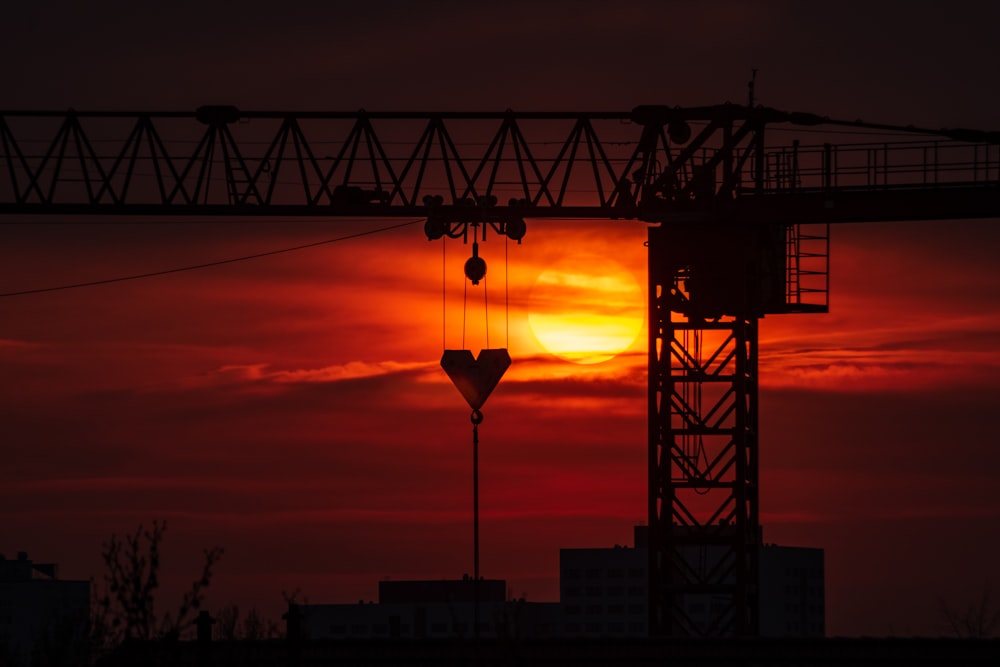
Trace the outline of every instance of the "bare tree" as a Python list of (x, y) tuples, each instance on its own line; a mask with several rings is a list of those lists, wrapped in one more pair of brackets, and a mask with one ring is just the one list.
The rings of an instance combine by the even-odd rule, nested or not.
[(126, 639), (144, 640), (178, 638), (183, 630), (191, 624), (204, 599), (204, 589), (210, 585), (214, 567), (224, 552), (220, 546), (204, 550), (204, 563), (201, 574), (183, 596), (175, 612), (157, 615), (155, 594), (159, 586), (160, 558), (160, 546), (166, 527), (166, 522), (154, 521), (150, 530), (141, 525), (131, 534), (126, 534), (123, 540), (114, 535), (103, 546), (102, 557), (105, 564), (104, 589), (95, 598), (91, 624), (92, 642), (98, 654), (111, 650)]
[(257, 610), (256, 608), (251, 608), (244, 619), (242, 626), (242, 638), (248, 640), (274, 639), (280, 636), (281, 631), (277, 623), (271, 619), (264, 619)]
[(1000, 608), (992, 598), (991, 585), (987, 582), (979, 599), (969, 603), (964, 610), (958, 610), (954, 608), (943, 598), (939, 599), (940, 610), (956, 636), (966, 638), (986, 638), (995, 636), (1000, 628)]
[(263, 617), (255, 607), (250, 609), (241, 620), (239, 607), (234, 604), (229, 604), (218, 610), (215, 615), (216, 623), (214, 627), (215, 637), (220, 640), (226, 641), (239, 640), (256, 640), (273, 639), (280, 636), (280, 629), (274, 621)]
[(238, 605), (230, 604), (223, 607), (216, 612), (215, 617), (216, 622), (213, 629), (216, 638), (225, 641), (231, 641), (239, 638), (239, 617), (240, 613)]

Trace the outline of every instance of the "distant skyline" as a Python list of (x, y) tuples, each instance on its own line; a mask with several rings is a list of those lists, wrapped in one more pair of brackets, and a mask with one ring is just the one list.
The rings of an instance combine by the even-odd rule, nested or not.
[[(413, 226), (269, 258), (114, 285), (0, 299), (0, 458), (0, 553), (60, 564), (63, 578), (101, 577), (101, 541), (165, 518), (163, 605), (170, 606), (197, 570), (202, 547), (225, 547), (207, 602), (211, 610), (232, 602), (279, 617), (284, 589), (319, 603), (374, 599), (380, 578), (455, 578), (472, 571), (469, 409), (438, 366), (443, 347), (460, 346), (463, 244), (448, 241), (442, 323), (442, 247)], [(8, 7), (8, 37), (0, 46), (0, 109), (192, 109), (203, 104), (233, 104), (248, 109), (627, 110), (642, 102), (685, 106), (744, 101), (751, 68), (758, 68), (757, 100), (767, 106), (906, 125), (1000, 129), (993, 79), (1000, 48), (993, 35), (1000, 6), (990, 2), (845, 2), (827, 10), (796, 2), (636, 3), (614, 8), (595, 2), (502, 3), (298, 2), (279, 11), (264, 3), (180, 2), (149, 9), (119, 1), (81, 5), (53, 0)], [(768, 317), (761, 322), (761, 518), (766, 542), (826, 549), (828, 635), (949, 634), (938, 599), (963, 607), (997, 577), (1000, 503), (994, 491), (1000, 466), (994, 414), (1000, 401), (999, 220), (842, 225), (832, 229), (830, 314)], [(550, 304), (534, 286), (547, 270), (588, 255), (615, 258), (641, 287), (628, 306), (645, 305), (645, 227), (642, 223), (530, 221), (521, 246), (491, 238), (480, 247), (490, 266), (491, 343), (508, 346), (514, 363), (487, 403), (481, 434), (482, 573), (537, 601), (558, 599), (558, 548), (626, 545), (646, 512), (646, 352), (643, 332), (620, 356), (584, 366), (547, 354), (529, 330), (529, 314), (546, 315)], [(23, 220), (0, 219), (0, 293), (205, 263), (329, 239), (400, 220), (253, 223)], [(483, 332), (469, 328), (468, 348), (484, 346)], [(584, 292), (563, 297), (584, 308), (594, 307)], [(500, 282), (509, 282), (509, 320)]]

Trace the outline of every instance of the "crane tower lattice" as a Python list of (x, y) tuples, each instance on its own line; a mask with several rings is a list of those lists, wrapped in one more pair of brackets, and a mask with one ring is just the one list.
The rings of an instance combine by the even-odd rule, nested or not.
[[(1000, 133), (960, 129), (935, 130), (835, 120), (815, 115), (728, 104), (694, 108), (644, 106), (625, 112), (249, 112), (222, 105), (186, 112), (0, 111), (0, 216), (36, 215), (425, 217), (428, 238), (461, 237), (488, 227), (518, 241), (525, 235), (525, 219), (605, 219), (649, 222), (648, 532), (651, 634), (679, 636), (752, 636), (757, 634), (759, 520), (758, 320), (768, 314), (827, 311), (830, 224), (844, 222), (1000, 217)], [(695, 618), (688, 613), (692, 600), (703, 602), (711, 614)], [(866, 132), (844, 143), (844, 130)]]

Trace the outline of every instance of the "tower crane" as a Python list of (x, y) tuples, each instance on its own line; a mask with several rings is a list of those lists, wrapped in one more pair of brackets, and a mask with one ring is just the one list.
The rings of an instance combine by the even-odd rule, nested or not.
[[(755, 636), (758, 632), (759, 469), (758, 321), (767, 314), (827, 312), (829, 305), (829, 233), (832, 223), (1000, 217), (1000, 133), (963, 129), (935, 129), (846, 121), (750, 104), (697, 107), (643, 106), (620, 112), (338, 112), (247, 111), (231, 106), (206, 106), (190, 112), (0, 111), (0, 215), (424, 217), (427, 238), (484, 238), (492, 232), (520, 242), (527, 232), (526, 220), (595, 219), (648, 223), (648, 533), (650, 634), (673, 636)], [(691, 601), (712, 601), (708, 620), (688, 615)], [(868, 141), (838, 142), (844, 129), (872, 132)]]

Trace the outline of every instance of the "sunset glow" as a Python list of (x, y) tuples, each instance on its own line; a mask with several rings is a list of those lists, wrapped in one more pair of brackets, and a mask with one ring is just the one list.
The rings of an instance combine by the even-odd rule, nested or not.
[[(469, 570), (469, 408), (438, 364), (444, 346), (464, 346), (476, 354), (485, 346), (485, 290), (489, 290), (490, 347), (509, 347), (513, 363), (483, 408), (481, 464), (482, 566), (489, 576), (504, 576), (535, 600), (559, 594), (552, 570), (560, 547), (628, 543), (632, 526), (645, 521), (646, 395), (644, 224), (619, 227), (613, 237), (581, 223), (537, 220), (520, 246), (490, 237), (480, 248), (490, 265), (489, 283), (472, 288), (461, 273), (470, 248), (450, 240), (442, 270), (442, 249), (413, 228), (299, 253), (165, 278), (6, 300), (0, 357), (6, 382), (5, 423), (8, 436), (2, 499), (5, 525), (34, 551), (50, 549), (81, 577), (99, 571), (100, 540), (153, 517), (169, 519), (178, 548), (197, 555), (201, 546), (222, 543), (227, 551), (216, 594), (248, 606), (257, 602), (257, 590), (307, 589), (314, 600), (364, 599), (382, 576), (451, 577)], [(769, 539), (827, 544), (823, 527), (843, 536), (868, 506), (869, 521), (897, 522), (908, 512), (987, 518), (1000, 512), (989, 495), (996, 452), (990, 437), (1000, 328), (991, 310), (957, 304), (919, 271), (922, 226), (838, 229), (837, 281), (831, 314), (770, 316), (760, 322), (762, 518)], [(163, 268), (275, 249), (380, 226), (380, 222), (337, 221), (322, 229), (310, 224), (219, 229), (209, 224), (174, 227), (71, 227), (54, 238), (50, 228), (23, 229), (6, 244), (7, 290), (134, 272), (137, 266)], [(880, 232), (897, 240), (891, 265), (920, 289), (872, 283), (854, 263), (873, 261), (863, 242)], [(909, 488), (946, 473), (951, 504), (913, 509)], [(992, 253), (970, 258), (958, 243), (940, 250), (942, 257), (962, 257), (946, 275), (992, 265)], [(926, 456), (933, 472), (897, 472), (898, 462)], [(562, 332), (598, 322), (598, 335), (582, 344)], [(86, 555), (78, 560), (58, 548), (52, 524)], [(934, 448), (959, 441), (964, 456), (941, 459)], [(976, 284), (989, 295), (999, 287), (987, 277)], [(83, 262), (76, 248), (89, 241), (94, 248)], [(861, 568), (861, 547), (844, 556)], [(964, 460), (979, 461), (973, 474), (962, 473)], [(290, 555), (269, 555), (276, 539)], [(280, 594), (264, 601), (279, 614)], [(555, 322), (551, 341), (538, 327)]]
[[(770, 187), (790, 188), (785, 221), (837, 213), (866, 207), (868, 180), (901, 195), (957, 173), (940, 134), (919, 137), (874, 127), (973, 128), (976, 180), (1000, 183), (996, 75), (1000, 3), (866, 2), (585, 3), (570, 1), (240, 3), (50, 2), (7, 2), (0, 67), (0, 196), (0, 285), (0, 313), (0, 554), (59, 564), (62, 578), (103, 581), (102, 543), (156, 520), (167, 520), (158, 611), (169, 611), (187, 590), (204, 548), (225, 547), (203, 609), (212, 613), (231, 603), (281, 623), (288, 591), (317, 604), (374, 600), (381, 579), (455, 579), (473, 571), (471, 408), (441, 367), (442, 351), (506, 348), (512, 362), (484, 405), (478, 429), (482, 575), (507, 580), (510, 594), (537, 603), (559, 599), (559, 549), (632, 545), (633, 527), (648, 521), (650, 406), (647, 229), (661, 209), (630, 210), (623, 187), (644, 164), (653, 196), (685, 226), (744, 197), (770, 225)], [(759, 513), (764, 542), (825, 549), (828, 636), (949, 635), (939, 602), (964, 609), (997, 581), (1000, 465), (1000, 219), (897, 221), (830, 224), (828, 314), (768, 315), (757, 321), (756, 378)], [(466, 209), (475, 232), (427, 240), (422, 196), (451, 185), (458, 200), (487, 194), (528, 201), (523, 239), (501, 235), (488, 208)], [(156, 173), (186, 175), (191, 201), (205, 200), (190, 185), (202, 172), (236, 214), (150, 215), (114, 210), (116, 197)], [(739, 108), (756, 105), (797, 121), (767, 126), (766, 154), (755, 151), (752, 122), (692, 120), (683, 145), (631, 110)], [(342, 182), (408, 201), (392, 211), (325, 205)], [(228, 198), (251, 182), (235, 165), (245, 161), (259, 194), (311, 203), (274, 217)], [(822, 169), (809, 155), (846, 170), (833, 187), (859, 187), (842, 207), (807, 185)], [(205, 105), (275, 114), (211, 127), (192, 117)], [(738, 245), (720, 237), (694, 253), (709, 266), (732, 269)], [(136, 110), (162, 135), (139, 134), (127, 152), (116, 122)], [(475, 237), (489, 273), (475, 286), (462, 273)], [(913, 144), (900, 174), (893, 174), (883, 145), (902, 140)], [(66, 191), (97, 201), (101, 212), (85, 215), (59, 198)], [(216, 138), (193, 160), (186, 122)], [(695, 395), (707, 407), (727, 385), (712, 376)], [(111, 176), (114, 189), (81, 177), (87, 167)], [(223, 131), (255, 139), (229, 153)], [(709, 185), (726, 195), (705, 208), (700, 197)], [(359, 127), (357, 134), (324, 131), (326, 112), (340, 128)], [(741, 147), (738, 154), (712, 155), (722, 140)], [(33, 122), (15, 115), (31, 109), (53, 114)], [(555, 205), (580, 219), (542, 217)], [(835, 120), (836, 127), (805, 125), (814, 115)], [(185, 194), (151, 188), (151, 201)], [(383, 167), (406, 180), (395, 191)], [(288, 143), (270, 143), (279, 124)], [(134, 147), (136, 179), (126, 177)], [(670, 152), (647, 150), (665, 138)]]
[(539, 276), (531, 292), (528, 320), (532, 333), (546, 351), (562, 359), (581, 364), (594, 364), (606, 361), (630, 347), (641, 333), (644, 316), (643, 292), (630, 272), (613, 260), (579, 254), (571, 256), (544, 270)]

